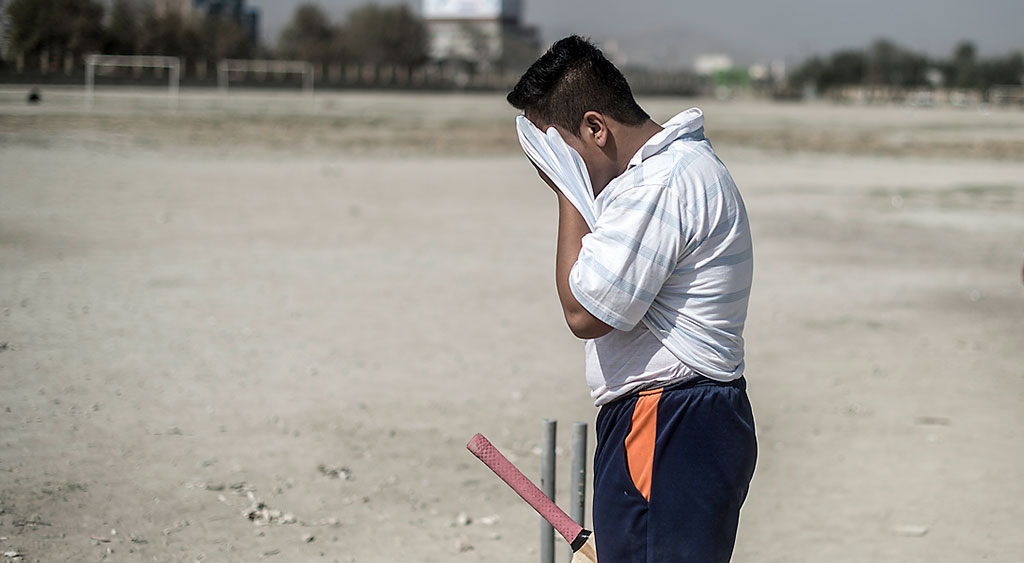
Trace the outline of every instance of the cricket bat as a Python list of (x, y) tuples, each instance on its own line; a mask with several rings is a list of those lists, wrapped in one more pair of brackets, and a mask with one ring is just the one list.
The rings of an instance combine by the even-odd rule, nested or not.
[(492, 445), (483, 435), (478, 433), (467, 445), (467, 449), (475, 455), (532, 507), (569, 543), (573, 552), (572, 563), (597, 563), (596, 546), (592, 532), (583, 528), (564, 512)]

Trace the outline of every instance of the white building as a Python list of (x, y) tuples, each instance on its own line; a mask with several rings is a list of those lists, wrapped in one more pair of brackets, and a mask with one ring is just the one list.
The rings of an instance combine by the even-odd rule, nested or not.
[(705, 76), (710, 76), (720, 71), (727, 70), (733, 67), (733, 60), (729, 55), (723, 54), (701, 54), (694, 57), (694, 69), (698, 75)]
[(520, 56), (527, 58), (534, 57), (539, 46), (536, 29), (521, 24), (522, 0), (424, 0), (422, 13), (431, 35), (430, 52), (432, 60), (443, 62), (462, 62), (481, 68), (488, 68)]

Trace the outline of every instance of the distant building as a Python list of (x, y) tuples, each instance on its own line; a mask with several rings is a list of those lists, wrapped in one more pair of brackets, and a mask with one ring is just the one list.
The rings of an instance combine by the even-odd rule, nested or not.
[(705, 76), (710, 76), (722, 71), (733, 68), (733, 60), (729, 55), (721, 54), (701, 54), (694, 57), (694, 69), (698, 75)]
[(433, 60), (443, 63), (465, 63), (483, 69), (499, 66), (504, 63), (521, 64), (519, 59), (529, 61), (536, 56), (539, 46), (537, 28), (522, 25), (522, 0), (424, 0), (422, 14), (430, 33), (430, 55)]
[(187, 18), (212, 16), (225, 18), (233, 21), (246, 31), (251, 44), (258, 44), (260, 36), (260, 12), (258, 8), (246, 6), (246, 0), (156, 0), (155, 7), (158, 14), (163, 14), (169, 12), (176, 12)]
[(247, 34), (251, 45), (259, 45), (261, 37), (260, 33), (261, 13), (258, 7), (248, 7), (242, 17), (241, 25)]
[(240, 21), (244, 12), (245, 0), (194, 0), (193, 5), (195, 9), (204, 13), (210, 16), (221, 16), (236, 21)]

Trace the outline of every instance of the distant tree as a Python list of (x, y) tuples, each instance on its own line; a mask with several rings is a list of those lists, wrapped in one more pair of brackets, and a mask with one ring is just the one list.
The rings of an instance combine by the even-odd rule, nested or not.
[(834, 53), (827, 59), (816, 57), (811, 58), (793, 72), (790, 78), (791, 83), (797, 87), (812, 85), (819, 91), (825, 91), (835, 87), (864, 84), (867, 64), (865, 52), (856, 50), (846, 50)]
[(470, 51), (476, 55), (475, 61), (465, 60), (460, 61), (468, 68), (477, 70), (478, 62), (483, 61), (490, 61), (493, 57), (494, 46), (490, 37), (478, 26), (470, 22), (463, 22), (459, 27), (459, 34), (465, 39)]
[(251, 53), (251, 47), (248, 35), (244, 29), (236, 22), (227, 18), (219, 16), (207, 16), (196, 23), (201, 43), (199, 51), (206, 57), (212, 60), (217, 60), (225, 58), (248, 58)]
[(328, 50), (329, 55), (328, 59), (334, 61), (342, 61), (351, 62), (355, 59), (350, 51), (347, 39), (347, 32), (344, 23), (338, 23), (332, 29), (332, 35), (329, 49)]
[(963, 41), (954, 48), (950, 58), (940, 64), (947, 83), (956, 88), (985, 90), (998, 85), (1024, 85), (1024, 52), (1013, 52), (1004, 56), (982, 59), (978, 57), (975, 45), (969, 41)]
[(827, 65), (827, 70), (823, 72), (819, 86), (823, 90), (833, 86), (862, 84), (865, 80), (865, 76), (867, 69), (867, 60), (864, 52), (855, 50), (844, 50), (832, 54)]
[(181, 57), (190, 62), (201, 60), (216, 60), (224, 58), (243, 58), (249, 56), (251, 47), (246, 32), (234, 21), (219, 15), (188, 17), (175, 10), (157, 11), (151, 3), (140, 4), (133, 0), (115, 0), (108, 30), (108, 42), (114, 53), (149, 54)]
[(900, 87), (921, 85), (926, 83), (925, 73), (928, 67), (928, 60), (923, 56), (901, 47), (887, 40), (882, 39), (875, 42), (867, 52), (867, 63), (866, 76), (868, 83), (878, 85), (887, 85)]
[(88, 52), (99, 50), (102, 46), (104, 37), (103, 20), (104, 6), (95, 0), (12, 0), (7, 7), (11, 28), (11, 46), (14, 51), (34, 59), (45, 54), (54, 65), (69, 54), (77, 58)]
[(170, 10), (160, 13), (155, 10), (152, 5), (145, 5), (141, 19), (142, 23), (139, 44), (139, 50), (147, 54), (183, 57), (187, 60), (193, 61), (204, 56), (201, 33), (197, 26), (176, 11)]
[(428, 31), (422, 20), (405, 5), (391, 6), (381, 6), (374, 4), (367, 4), (350, 11), (342, 29), (342, 44), (347, 55), (358, 62), (377, 64), (394, 64), (406, 66), (419, 66), (428, 59)]
[(947, 83), (957, 88), (973, 88), (979, 86), (980, 76), (976, 58), (977, 53), (975, 45), (969, 41), (961, 41), (954, 49), (950, 60), (945, 66)]
[(71, 53), (77, 57), (87, 53), (96, 51), (101, 48), (106, 33), (103, 25), (104, 9), (103, 5), (91, 0), (73, 0), (70, 2), (77, 7), (67, 14), (71, 19), (71, 32), (68, 46)]
[(111, 54), (138, 54), (141, 22), (141, 10), (136, 0), (114, 0), (112, 5), (105, 44), (104, 51)]
[(818, 56), (814, 56), (806, 61), (794, 70), (789, 76), (789, 80), (792, 86), (796, 88), (802, 88), (811, 85), (819, 90), (823, 90), (823, 78), (827, 70), (827, 66), (824, 60)]
[(290, 21), (282, 31), (279, 38), (278, 51), (282, 57), (302, 60), (321, 61), (336, 59), (339, 46), (335, 40), (335, 31), (327, 16), (319, 5), (315, 3), (304, 3), (297, 7)]
[(513, 34), (505, 38), (499, 65), (502, 69), (521, 72), (525, 70), (539, 55), (539, 46), (534, 38), (518, 34)]
[(885, 40), (878, 40), (865, 51), (841, 51), (833, 54), (827, 60), (815, 56), (798, 67), (790, 76), (791, 86), (801, 87), (809, 83), (814, 84), (821, 92), (835, 87), (860, 84), (903, 87), (924, 86), (929, 84), (927, 76), (929, 69), (939, 69), (943, 75), (942, 83), (955, 88), (980, 90), (984, 92), (996, 85), (1024, 85), (1024, 52), (1014, 52), (1005, 56), (982, 59), (978, 57), (975, 45), (969, 41), (963, 41), (956, 46), (948, 59), (933, 60)]
[(954, 48), (953, 57), (954, 62), (964, 64), (971, 64), (975, 61), (977, 52), (976, 47), (971, 41), (962, 41)]
[(996, 57), (979, 61), (977, 68), (977, 87), (985, 90), (993, 86), (1006, 85), (1024, 86), (1024, 54), (1017, 52), (1001, 57)]
[(866, 50), (847, 50), (835, 52), (826, 59), (819, 57), (813, 57), (800, 66), (791, 76), (791, 83), (798, 87), (811, 83), (823, 92), (832, 88), (853, 85), (885, 85), (903, 87), (923, 85), (927, 83), (926, 74), (930, 64), (927, 58), (884, 39), (875, 42)]

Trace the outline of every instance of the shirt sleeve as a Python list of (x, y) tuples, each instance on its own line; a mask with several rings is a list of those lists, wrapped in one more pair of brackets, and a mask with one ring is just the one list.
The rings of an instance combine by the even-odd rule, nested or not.
[(581, 251), (569, 274), (569, 286), (577, 301), (595, 317), (616, 329), (631, 331), (644, 316), (664, 284), (676, 267), (684, 238), (678, 198), (665, 186), (638, 186), (618, 195), (598, 217), (593, 232), (583, 237)]

